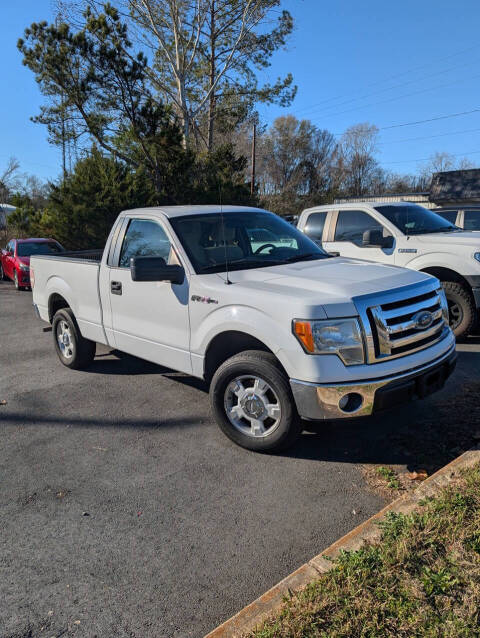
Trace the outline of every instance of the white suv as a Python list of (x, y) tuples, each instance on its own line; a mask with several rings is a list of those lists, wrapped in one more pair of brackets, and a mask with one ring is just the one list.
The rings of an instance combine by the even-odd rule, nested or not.
[(480, 306), (480, 234), (463, 231), (434, 212), (414, 203), (386, 203), (371, 202), (339, 204), (315, 207), (302, 211), (297, 227), (330, 253), (406, 267), (434, 275), (441, 281), (448, 300), (451, 326), (456, 336), (464, 336), (470, 332), (475, 324)]

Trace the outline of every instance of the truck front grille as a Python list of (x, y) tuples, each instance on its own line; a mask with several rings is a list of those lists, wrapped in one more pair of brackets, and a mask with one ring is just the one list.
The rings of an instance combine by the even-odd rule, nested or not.
[(436, 281), (433, 286), (429, 281), (428, 287), (418, 287), (409, 294), (400, 295), (400, 290), (396, 295), (388, 294), (384, 298), (364, 300), (361, 314), (367, 339), (368, 363), (374, 363), (408, 354), (427, 347), (444, 338), (448, 332), (448, 307), (444, 296)]

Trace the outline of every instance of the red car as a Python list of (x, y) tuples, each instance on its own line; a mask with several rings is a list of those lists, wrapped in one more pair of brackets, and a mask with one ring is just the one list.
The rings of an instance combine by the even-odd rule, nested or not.
[(1, 252), (0, 257), (0, 280), (9, 279), (13, 280), (17, 291), (29, 287), (30, 287), (30, 269), (29, 267), (31, 255), (53, 254), (64, 252), (64, 248), (56, 241), (52, 239), (38, 238), (32, 238), (30, 239), (12, 239)]

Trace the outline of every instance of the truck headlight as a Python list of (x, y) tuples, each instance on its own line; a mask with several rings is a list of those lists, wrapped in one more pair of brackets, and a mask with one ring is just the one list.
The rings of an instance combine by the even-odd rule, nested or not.
[(480, 252), (478, 252), (474, 254), (474, 259), (475, 259), (480, 262)]
[(437, 291), (439, 297), (442, 310), (443, 318), (448, 327), (449, 324), (449, 312), (448, 303), (445, 292), (443, 288), (439, 288)]
[(352, 319), (323, 320), (311, 321), (293, 320), (293, 331), (305, 351), (309, 354), (335, 354), (339, 356), (345, 365), (365, 364), (365, 358), (361, 328), (357, 319)]
[(28, 272), (29, 270), (29, 266), (24, 264), (20, 264), (20, 266), (19, 266), (22, 271), (24, 271)]

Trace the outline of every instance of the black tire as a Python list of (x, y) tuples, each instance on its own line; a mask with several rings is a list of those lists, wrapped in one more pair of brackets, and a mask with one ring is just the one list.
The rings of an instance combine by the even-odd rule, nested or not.
[(0, 261), (0, 280), (3, 281), (7, 280), (8, 279), (4, 272), (3, 267)]
[(23, 289), (19, 284), (18, 279), (18, 275), (16, 270), (14, 270), (14, 280), (13, 278), (15, 288), (17, 292), (22, 290)]
[[(57, 311), (54, 316), (52, 324), (52, 331), (55, 349), (62, 364), (71, 369), (81, 369), (86, 367), (93, 361), (96, 350), (96, 343), (84, 338), (81, 334), (74, 316), (70, 308), (64, 308)], [(66, 334), (68, 338), (62, 339), (62, 335)], [(61, 340), (63, 344), (61, 348), (60, 344)]]
[[(301, 425), (288, 379), (275, 357), (270, 353), (254, 350), (242, 352), (228, 359), (216, 371), (210, 384), (210, 399), (212, 411), (219, 426), (228, 437), (242, 447), (259, 452), (276, 452), (287, 448), (294, 444), (301, 431)], [(261, 416), (264, 420), (252, 417), (250, 421), (243, 417), (234, 417), (240, 424), (234, 425), (227, 414), (228, 397), (235, 395), (234, 399), (239, 403), (233, 407), (240, 407), (240, 398), (232, 390), (233, 382), (240, 379), (242, 391), (246, 390), (242, 400), (248, 402), (248, 409), (263, 410)], [(254, 385), (248, 385), (251, 376), (258, 379), (258, 383), (267, 385), (269, 389), (260, 388), (255, 394)], [(266, 432), (254, 434), (254, 424), (261, 422)], [(266, 416), (267, 406), (279, 414), (278, 418)], [(241, 410), (244, 415), (247, 408), (242, 407)], [(244, 433), (250, 429), (251, 433)]]
[(450, 321), (450, 325), (457, 339), (468, 335), (474, 326), (476, 318), (476, 313), (474, 303), (470, 292), (461, 284), (456, 282), (444, 281), (442, 284), (448, 302)]

